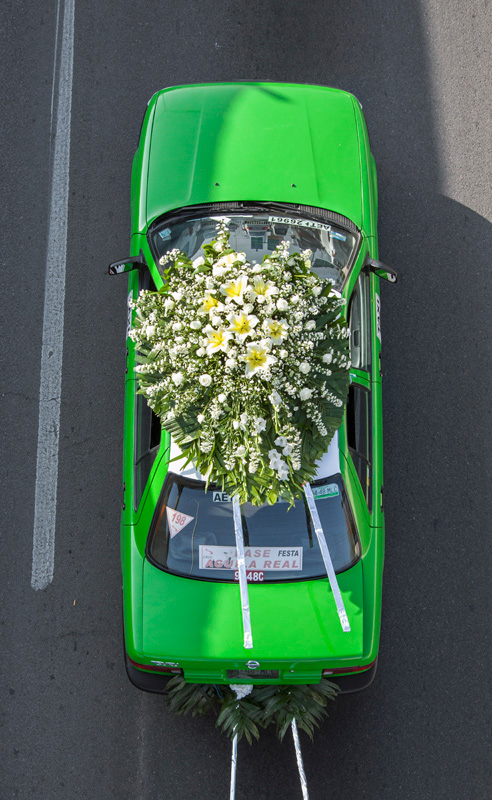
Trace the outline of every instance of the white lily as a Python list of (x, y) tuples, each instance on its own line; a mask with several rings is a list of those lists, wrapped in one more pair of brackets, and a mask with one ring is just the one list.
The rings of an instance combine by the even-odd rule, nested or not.
[(208, 313), (209, 315), (218, 311), (222, 311), (224, 309), (224, 305), (216, 298), (209, 292), (206, 292), (205, 297), (204, 295), (202, 306), (198, 310), (198, 314), (204, 314)]
[(209, 323), (204, 330), (204, 332), (207, 336), (205, 347), (207, 355), (212, 355), (220, 351), (225, 352), (227, 348), (227, 343), (231, 337), (233, 335), (221, 328), (215, 330)]
[(233, 301), (240, 305), (244, 303), (243, 295), (247, 288), (247, 275), (241, 274), (237, 279), (228, 281), (220, 286), (220, 290), (226, 299), (226, 303)]
[(264, 327), (265, 331), (274, 344), (282, 344), (283, 339), (287, 338), (288, 334), (289, 326), (286, 319), (277, 320), (269, 318), (264, 321)]
[(232, 252), (222, 257), (216, 262), (217, 267), (218, 266), (232, 267), (237, 260), (239, 260), (239, 254), (235, 252)]
[(254, 329), (260, 320), (254, 315), (248, 315), (243, 311), (238, 314), (230, 314), (227, 318), (230, 324), (228, 330), (235, 334), (236, 340), (242, 343), (248, 336), (254, 336)]
[(264, 339), (256, 343), (249, 343), (247, 346), (247, 352), (239, 357), (246, 365), (245, 373), (247, 377), (251, 377), (259, 371), (265, 371), (269, 366), (277, 361), (276, 357), (271, 355), (270, 351), (271, 345), (269, 340)]
[(254, 299), (261, 297), (265, 299), (270, 298), (274, 295), (278, 294), (279, 290), (272, 281), (265, 280), (261, 275), (255, 275), (253, 279), (253, 286), (250, 291), (250, 296)]

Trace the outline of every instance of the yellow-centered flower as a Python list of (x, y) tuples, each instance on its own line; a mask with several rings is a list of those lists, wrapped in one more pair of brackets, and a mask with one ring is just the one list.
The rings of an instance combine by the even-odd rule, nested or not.
[(288, 336), (289, 325), (285, 319), (277, 320), (268, 318), (264, 323), (264, 328), (267, 334), (274, 344), (281, 344), (283, 340)]
[(242, 311), (239, 315), (232, 314), (228, 315), (228, 320), (230, 324), (228, 330), (235, 334), (238, 341), (243, 342), (248, 336), (252, 336), (254, 333), (254, 329), (258, 322), (259, 321), (257, 317), (253, 315), (249, 315)]
[(262, 295), (265, 299), (270, 298), (274, 295), (278, 294), (279, 290), (271, 281), (266, 280), (260, 275), (256, 275), (253, 279), (253, 285), (251, 295), (255, 298)]
[(207, 325), (204, 331), (207, 337), (205, 347), (207, 355), (212, 355), (220, 351), (226, 352), (228, 342), (231, 337), (231, 333), (228, 332), (221, 328), (215, 330), (211, 325)]
[(235, 280), (229, 281), (221, 285), (220, 290), (226, 299), (226, 303), (233, 301), (241, 305), (243, 304), (243, 294), (247, 287), (247, 275), (241, 275)]
[(278, 360), (270, 354), (270, 342), (267, 340), (261, 340), (260, 342), (247, 344), (247, 353), (240, 356), (240, 360), (244, 361), (246, 365), (245, 373), (247, 377), (251, 377), (259, 371), (263, 371)]
[(207, 292), (204, 297), (202, 306), (199, 308), (198, 313), (202, 314), (209, 313), (209, 314), (214, 312), (214, 310), (220, 310), (223, 308), (223, 304), (218, 301), (210, 292)]

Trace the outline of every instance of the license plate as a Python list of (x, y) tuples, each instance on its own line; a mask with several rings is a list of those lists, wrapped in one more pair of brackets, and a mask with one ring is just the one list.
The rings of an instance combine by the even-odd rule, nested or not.
[(279, 670), (227, 670), (227, 678), (248, 679), (254, 678), (257, 679), (279, 679)]

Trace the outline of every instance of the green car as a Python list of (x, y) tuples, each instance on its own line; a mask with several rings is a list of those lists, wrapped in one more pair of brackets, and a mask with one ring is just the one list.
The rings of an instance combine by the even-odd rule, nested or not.
[(215, 486), (208, 487), (192, 465), (186, 466), (178, 448), (137, 390), (134, 345), (128, 336), (133, 314), (128, 309), (124, 449), (124, 490), (121, 532), (124, 632), (127, 674), (140, 689), (163, 693), (170, 675), (178, 673), (192, 683), (318, 683), (322, 675), (334, 676), (343, 693), (369, 686), (375, 675), (379, 647), (384, 540), (381, 387), (380, 277), (395, 282), (397, 273), (377, 260), (377, 176), (360, 102), (349, 93), (331, 88), (291, 84), (238, 82), (179, 86), (157, 92), (148, 103), (133, 164), (131, 257), (110, 264), (110, 274), (129, 272), (129, 302), (143, 289), (158, 289), (164, 284), (158, 259), (176, 247), (195, 259), (216, 234), (217, 217), (228, 217), (232, 247), (259, 262), (283, 240), (291, 241), (293, 250), (312, 250), (312, 269), (344, 296), (351, 335), (351, 383), (344, 421), (318, 466), (312, 489), (351, 629), (343, 631), (306, 502), (299, 500), (293, 508), (282, 502), (258, 508), (246, 502), (241, 508), (254, 647), (244, 650), (240, 591), (234, 562), (235, 546), (232, 499)]

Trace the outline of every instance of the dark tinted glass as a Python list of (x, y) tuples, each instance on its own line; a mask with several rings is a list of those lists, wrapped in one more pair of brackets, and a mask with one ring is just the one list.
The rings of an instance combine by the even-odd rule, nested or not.
[(357, 281), (351, 297), (349, 309), (349, 317), (351, 357), (352, 367), (369, 371), (371, 363), (371, 329), (370, 306), (370, 276), (362, 271)]
[(348, 445), (350, 449), (353, 462), (359, 477), (360, 483), (369, 508), (371, 508), (371, 464), (372, 460), (371, 451), (372, 446), (371, 437), (371, 396), (369, 391), (356, 384), (351, 384), (349, 391), (349, 397), (346, 411), (347, 433)]
[(136, 399), (135, 442), (135, 508), (137, 508), (144, 491), (153, 464), (158, 452), (161, 438), (161, 427), (159, 419), (150, 408), (142, 395), (137, 395)]
[[(149, 536), (148, 555), (153, 563), (175, 574), (211, 580), (234, 581), (237, 567), (232, 502), (230, 497), (213, 487), (204, 492), (204, 483), (168, 473)], [(272, 506), (255, 507), (246, 502), (241, 508), (247, 571), (261, 576), (262, 581), (285, 581), (325, 576), (326, 572), (308, 510), (304, 501), (299, 501), (289, 511), (287, 503), (280, 502)], [(313, 489), (322, 525), (336, 571), (341, 571), (352, 565), (359, 557), (359, 542), (340, 474), (313, 483)]]

